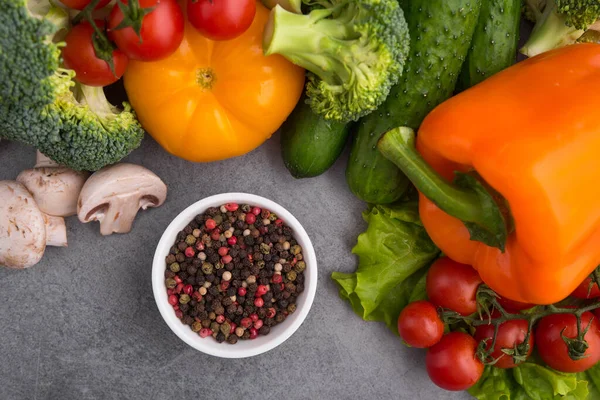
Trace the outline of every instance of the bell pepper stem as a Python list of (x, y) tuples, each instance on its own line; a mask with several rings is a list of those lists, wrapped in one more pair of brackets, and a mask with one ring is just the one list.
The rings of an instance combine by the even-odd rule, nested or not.
[(507, 233), (506, 223), (502, 214), (493, 197), (476, 178), (466, 174), (458, 173), (454, 183), (449, 182), (442, 177), (420, 156), (415, 147), (415, 133), (411, 128), (401, 127), (392, 130), (383, 135), (378, 144), (378, 148), (381, 153), (401, 169), (419, 191), (446, 213), (459, 219), (464, 223), (471, 233), (471, 240), (478, 240), (488, 245), (496, 247), (504, 251)]

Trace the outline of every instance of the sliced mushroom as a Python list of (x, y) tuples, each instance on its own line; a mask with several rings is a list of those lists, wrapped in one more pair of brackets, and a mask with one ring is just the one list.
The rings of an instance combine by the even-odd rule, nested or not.
[(137, 212), (141, 208), (145, 210), (149, 207), (157, 207), (163, 204), (166, 198), (167, 188), (163, 181), (151, 171), (141, 166), (125, 163), (121, 163), (101, 169), (93, 174), (86, 182), (80, 194), (77, 213), (79, 220), (84, 223), (95, 221), (100, 221), (100, 231), (102, 235), (109, 235), (113, 233), (126, 233), (130, 231)]
[[(0, 181), (0, 232), (0, 265), (19, 269), (31, 267), (40, 261), (44, 253), (46, 245), (66, 245), (66, 231), (63, 218), (47, 217), (42, 213), (32, 196), (23, 185), (15, 181)], [(47, 225), (49, 229), (49, 234), (45, 233)]]
[(49, 163), (39, 157), (36, 164), (36, 168), (23, 171), (19, 174), (16, 180), (24, 185), (32, 194), (41, 211), (49, 215), (64, 217), (76, 214), (78, 196), (84, 184), (90, 173), (85, 172), (75, 171), (58, 165), (45, 167), (37, 167), (39, 165), (46, 165)]

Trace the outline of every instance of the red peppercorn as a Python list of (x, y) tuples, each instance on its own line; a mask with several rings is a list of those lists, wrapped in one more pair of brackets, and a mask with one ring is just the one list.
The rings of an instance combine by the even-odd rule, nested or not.
[(179, 294), (183, 291), (184, 285), (183, 283), (179, 283), (176, 287), (175, 289), (175, 293), (178, 294)]
[(203, 251), (205, 248), (204, 243), (200, 242), (202, 241), (197, 241), (195, 245), (196, 250), (201, 251)]
[(178, 284), (181, 283), (182, 283), (182, 279), (177, 275), (173, 278)]
[(284, 291), (285, 287), (284, 283), (280, 283), (280, 290), (283, 291)]
[(220, 283), (220, 287), (221, 291), (225, 291), (229, 288), (230, 282), (231, 281), (223, 281)]
[(173, 307), (175, 311), (176, 311), (180, 309), (179, 304), (178, 304), (174, 306)]
[(254, 322), (258, 320), (259, 319), (258, 315), (254, 313), (255, 314), (251, 314), (250, 317), (251, 321)]
[(220, 256), (224, 256), (228, 254), (229, 250), (227, 247), (226, 247), (223, 246), (218, 249), (218, 253)]
[(258, 335), (258, 330), (254, 328), (250, 328), (250, 339), (255, 339)]
[(239, 207), (240, 206), (236, 203), (227, 203), (225, 206), (226, 210), (231, 212), (235, 212)]
[(218, 241), (220, 238), (220, 234), (221, 234), (219, 229), (216, 229), (212, 231), (211, 235), (211, 239), (215, 241)]
[(227, 264), (232, 262), (232, 256), (230, 255), (227, 255), (223, 256), (221, 260), (223, 264)]
[(296, 265), (297, 261), (298, 260), (294, 257), (291, 263), (289, 263), (293, 266)]
[(272, 307), (268, 309), (266, 314), (267, 318), (274, 318), (276, 314), (276, 312), (275, 308), (272, 308)]
[(256, 216), (260, 215), (262, 210), (260, 209), (262, 208), (257, 207), (253, 207), (251, 211), (253, 215), (254, 214)]
[(227, 241), (228, 244), (232, 246), (236, 244), (237, 244), (237, 238), (235, 236), (231, 236), (233, 237), (230, 237)]
[(237, 292), (239, 296), (245, 296), (247, 292), (246, 288), (243, 287), (239, 287)]
[(193, 257), (194, 257), (195, 253), (194, 249), (191, 247), (187, 247), (185, 250), (185, 256), (190, 258)]
[(245, 250), (247, 247), (245, 243), (241, 243), (243, 244), (240, 244), (240, 249), (241, 249)]
[(176, 306), (179, 302), (178, 296), (174, 295), (170, 295), (168, 298), (169, 305)]
[(232, 334), (234, 333), (236, 328), (237, 328), (237, 325), (233, 322), (229, 322), (231, 327), (230, 332), (228, 333)]
[(216, 318), (216, 322), (220, 324), (223, 324), (225, 321), (225, 316), (223, 315), (218, 315)]
[(263, 209), (261, 213), (261, 217), (264, 219), (268, 219), (271, 214), (269, 210)]
[(188, 284), (184, 286), (183, 290), (185, 294), (190, 295), (193, 293), (193, 289), (192, 285)]
[(247, 256), (248, 260), (252, 262), (253, 261), (253, 257), (252, 254), (248, 254)]
[(197, 291), (193, 293), (192, 296), (197, 302), (199, 302), (203, 299), (202, 295), (198, 292)]
[(169, 296), (174, 294), (174, 293), (173, 289), (167, 289), (167, 295)]
[(258, 285), (257, 289), (255, 293), (255, 297), (260, 297), (267, 293), (268, 291), (268, 289), (266, 285)]
[(245, 222), (248, 224), (254, 224), (256, 221), (256, 215), (252, 213), (247, 213), (249, 214), (246, 214)]
[(241, 322), (240, 320), (241, 327), (245, 328), (246, 329), (252, 326), (253, 322), (251, 318), (245, 317), (246, 318), (242, 318)]
[(203, 338), (205, 338), (211, 335), (212, 335), (212, 330), (208, 328), (202, 328), (199, 332), (199, 336)]
[(178, 319), (181, 319), (183, 316), (183, 312), (181, 310), (177, 310), (176, 309), (175, 314)]
[(278, 218), (275, 222), (275, 225), (278, 226), (278, 227), (283, 225), (283, 220), (279, 219)]
[(263, 226), (259, 228), (259, 232), (263, 235), (267, 234), (268, 232), (268, 228), (265, 226)]
[(259, 319), (258, 321), (254, 322), (253, 327), (258, 330), (259, 329), (263, 326), (263, 320), (261, 320)]
[(282, 275), (280, 274), (274, 274), (272, 278), (272, 282), (277, 284), (282, 283), (283, 279)]
[(258, 298), (255, 298), (254, 303), (255, 306), (261, 308), (259, 307), (263, 307), (264, 303), (264, 300), (260, 297), (256, 297)]
[(205, 226), (208, 230), (212, 230), (216, 228), (217, 225), (215, 220), (211, 219), (209, 219), (205, 221)]

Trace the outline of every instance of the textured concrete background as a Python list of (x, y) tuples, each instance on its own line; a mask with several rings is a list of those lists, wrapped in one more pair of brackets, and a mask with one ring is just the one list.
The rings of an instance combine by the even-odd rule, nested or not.
[[(259, 149), (244, 157), (206, 165), (195, 165), (168, 155), (150, 138), (145, 139), (141, 148), (134, 152), (126, 161), (144, 165), (159, 175), (169, 187), (168, 200), (162, 207), (139, 213), (131, 234), (101, 237), (97, 223), (81, 224), (75, 216), (67, 219), (69, 248), (48, 248), (41, 263), (24, 271), (0, 270), (0, 400), (59, 399), (240, 399), (249, 396), (254, 399), (468, 399), (467, 394), (444, 392), (430, 383), (424, 368), (424, 351), (406, 348), (382, 323), (362, 322), (338, 296), (336, 288), (329, 277), (332, 270), (351, 271), (356, 267), (356, 258), (349, 252), (358, 235), (366, 227), (360, 215), (365, 206), (348, 191), (344, 177), (346, 154), (326, 175), (308, 180), (294, 181), (285, 168), (280, 157), (279, 138), (276, 136)], [(229, 191), (241, 191), (262, 195), (280, 203), (296, 216), (312, 238), (319, 262), (319, 279), (317, 293), (312, 309), (303, 325), (288, 341), (266, 354), (243, 360), (226, 360), (204, 355), (181, 342), (162, 320), (154, 302), (151, 289), (151, 263), (156, 244), (167, 225), (183, 208), (206, 196)], [(2, 140), (0, 144), (0, 179), (14, 179), (20, 171), (33, 166), (36, 152), (30, 147)]]

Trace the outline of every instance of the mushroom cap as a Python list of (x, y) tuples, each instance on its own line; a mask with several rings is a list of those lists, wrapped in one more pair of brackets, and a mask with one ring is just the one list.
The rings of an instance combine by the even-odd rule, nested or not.
[(100, 221), (101, 235), (109, 235), (114, 232), (119, 233), (125, 233), (130, 231), (135, 217), (140, 208), (157, 207), (164, 203), (167, 193), (167, 188), (163, 181), (155, 174), (142, 166), (126, 163), (121, 163), (101, 169), (93, 174), (86, 182), (81, 191), (77, 207), (77, 214), (80, 221), (84, 223), (92, 221)]
[(16, 180), (24, 185), (33, 196), (41, 211), (49, 215), (62, 217), (75, 215), (77, 210), (77, 203), (80, 192), (90, 173), (77, 171), (64, 167), (56, 166), (58, 167), (44, 167), (24, 170), (17, 176)]
[(0, 264), (10, 268), (28, 268), (39, 262), (43, 255), (46, 245), (46, 238), (45, 221), (43, 215), (32, 196), (23, 185), (15, 181), (0, 181), (0, 230)]

